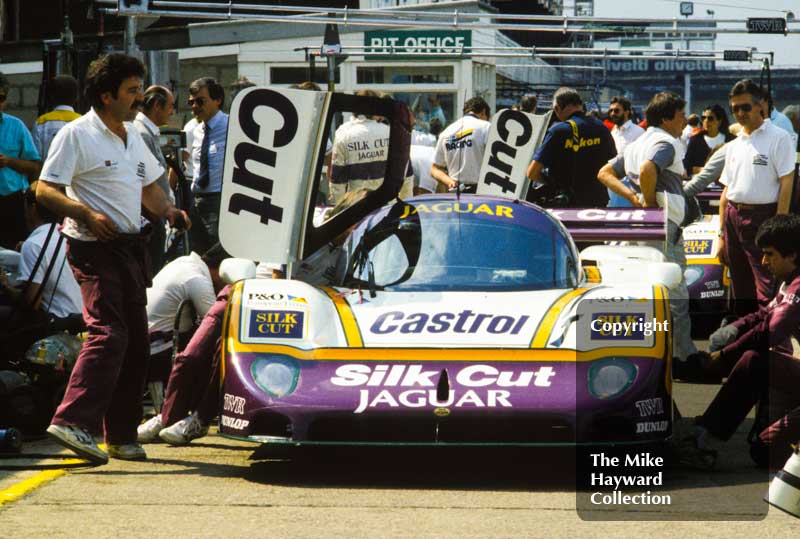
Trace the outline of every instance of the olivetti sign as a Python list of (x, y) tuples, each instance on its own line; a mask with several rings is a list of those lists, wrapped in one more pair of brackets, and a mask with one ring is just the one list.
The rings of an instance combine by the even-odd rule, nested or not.
[(604, 60), (606, 69), (609, 74), (620, 73), (630, 74), (643, 73), (641, 74), (666, 73), (672, 74), (681, 73), (696, 73), (711, 72), (715, 71), (715, 62), (710, 60), (699, 60), (689, 59), (667, 58), (657, 60), (639, 59), (632, 58), (624, 60)]

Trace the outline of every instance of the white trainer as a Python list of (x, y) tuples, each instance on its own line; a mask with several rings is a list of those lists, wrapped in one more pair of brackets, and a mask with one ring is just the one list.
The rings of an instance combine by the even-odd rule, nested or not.
[(157, 440), (159, 432), (164, 428), (162, 421), (161, 414), (158, 414), (137, 427), (137, 441), (140, 443), (149, 443)]
[(109, 457), (124, 460), (146, 460), (147, 456), (143, 447), (138, 443), (133, 443), (131, 444), (121, 444), (123, 445), (106, 444), (106, 447)]
[(108, 464), (108, 454), (98, 447), (93, 437), (87, 429), (75, 426), (64, 426), (52, 424), (47, 428), (47, 433), (59, 444), (71, 450), (80, 456), (95, 464)]
[(162, 440), (172, 445), (186, 445), (192, 440), (205, 436), (208, 432), (210, 426), (202, 424), (195, 413), (172, 425), (161, 430), (158, 435)]

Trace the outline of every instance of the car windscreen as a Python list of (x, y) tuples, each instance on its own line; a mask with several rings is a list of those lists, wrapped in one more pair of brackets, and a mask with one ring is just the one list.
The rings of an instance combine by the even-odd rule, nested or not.
[(539, 210), (513, 203), (454, 200), (443, 201), (398, 203), (388, 211), (371, 218), (352, 234), (346, 246), (348, 258), (343, 286), (400, 291), (481, 290), (531, 290), (572, 287), (578, 282), (578, 266), (574, 249), (562, 229)]

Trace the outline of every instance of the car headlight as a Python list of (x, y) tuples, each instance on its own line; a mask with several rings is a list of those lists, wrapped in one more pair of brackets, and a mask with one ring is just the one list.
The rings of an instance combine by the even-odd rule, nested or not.
[(705, 272), (703, 266), (687, 266), (684, 272), (684, 277), (688, 286), (692, 285), (698, 281), (703, 277)]
[(636, 377), (637, 371), (635, 364), (623, 358), (606, 358), (594, 362), (589, 369), (588, 384), (590, 392), (596, 397), (602, 399), (608, 399), (616, 396), (627, 390), (633, 383)]
[(296, 387), (299, 377), (299, 367), (293, 358), (282, 356), (268, 356), (256, 358), (251, 365), (251, 374), (253, 379), (261, 390), (273, 397), (284, 397), (290, 395)]

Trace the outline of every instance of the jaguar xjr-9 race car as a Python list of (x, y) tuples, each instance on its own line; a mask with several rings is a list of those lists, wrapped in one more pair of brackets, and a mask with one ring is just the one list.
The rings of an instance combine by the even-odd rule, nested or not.
[[(259, 442), (298, 444), (342, 443), (453, 444), (609, 444), (657, 442), (670, 436), (672, 415), (668, 294), (681, 278), (678, 266), (640, 256), (595, 262), (583, 269), (572, 235), (559, 216), (525, 202), (484, 196), (431, 195), (392, 203), (369, 214), (349, 235), (335, 256), (330, 285), (314, 285), (296, 280), (246, 280), (235, 284), (226, 320), (223, 349), (223, 406), (220, 429), (223, 435)], [(633, 224), (617, 225), (620, 232), (640, 240), (648, 231)], [(602, 225), (602, 210), (587, 210), (591, 227)]]

